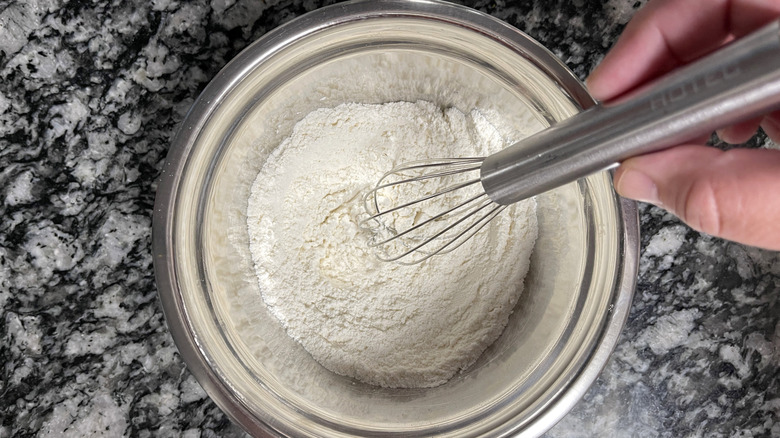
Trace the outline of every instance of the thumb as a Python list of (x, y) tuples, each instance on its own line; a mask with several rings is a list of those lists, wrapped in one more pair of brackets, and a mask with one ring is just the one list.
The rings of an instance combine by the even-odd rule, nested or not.
[(734, 149), (727, 151), (705, 146), (685, 145), (629, 159), (623, 162), (615, 173), (614, 182), (617, 192), (622, 196), (654, 204), (669, 210), (695, 229), (716, 236), (746, 244), (780, 251), (780, 151), (764, 149)]

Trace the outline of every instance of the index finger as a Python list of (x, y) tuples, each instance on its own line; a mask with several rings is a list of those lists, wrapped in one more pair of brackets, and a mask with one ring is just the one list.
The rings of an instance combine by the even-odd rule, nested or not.
[(689, 62), (718, 47), (734, 37), (740, 37), (780, 16), (780, 0), (715, 0), (699, 1), (653, 0), (637, 12), (615, 45), (586, 81), (592, 95), (600, 100), (610, 100), (651, 79)]

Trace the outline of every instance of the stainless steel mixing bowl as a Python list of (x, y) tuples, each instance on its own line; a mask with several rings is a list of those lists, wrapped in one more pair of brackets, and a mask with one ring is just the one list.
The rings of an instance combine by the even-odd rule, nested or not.
[(537, 436), (549, 428), (575, 404), (600, 372), (614, 346), (627, 315), (634, 287), (638, 247), (637, 215), (634, 204), (616, 197), (608, 173), (596, 175), (538, 197), (540, 230), (525, 291), (502, 337), (468, 370), (437, 388), (404, 390), (373, 387), (334, 374), (321, 367), (288, 335), (263, 305), (249, 252), (245, 215), (249, 189), (265, 158), (307, 112), (348, 102), (380, 103), (423, 99), (466, 112), (476, 108), (509, 124), (528, 107), (545, 126), (594, 104), (582, 85), (552, 54), (513, 27), (472, 9), (434, 1), (368, 1), (339, 4), (312, 12), (273, 31), (249, 47), (219, 73), (194, 104), (171, 147), (157, 193), (153, 229), (156, 277), (168, 326), (187, 365), (214, 401), (234, 420), (254, 435), (311, 436)]

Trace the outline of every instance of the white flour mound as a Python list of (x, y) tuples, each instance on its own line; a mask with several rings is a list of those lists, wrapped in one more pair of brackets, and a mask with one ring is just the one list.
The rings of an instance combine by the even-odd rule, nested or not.
[(265, 303), (285, 328), (320, 364), (334, 372), (371, 384), (389, 387), (430, 387), (440, 385), (473, 363), (502, 332), (522, 290), (537, 232), (534, 200), (515, 204), (459, 249), (412, 266), (378, 261), (367, 244), (368, 235), (357, 224), (363, 213), (362, 195), (384, 172), (405, 161), (452, 156), (485, 156), (506, 146), (498, 132), (478, 111), (466, 115), (455, 109), (444, 110), (428, 102), (399, 102), (379, 105), (347, 104), (312, 112), (296, 125), (292, 133), (270, 156), (254, 182), (248, 206), (250, 247)]

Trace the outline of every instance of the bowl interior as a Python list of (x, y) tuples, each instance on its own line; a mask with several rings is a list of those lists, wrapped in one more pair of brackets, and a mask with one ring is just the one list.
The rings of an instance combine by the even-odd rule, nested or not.
[(201, 103), (209, 114), (185, 129), (193, 129), (176, 195), (172, 224), (173, 265), (183, 314), (203, 360), (251, 418), (240, 420), (244, 426), (290, 434), (381, 435), (390, 431), (408, 436), (452, 433), (464, 436), (494, 431), (518, 431), (528, 427), (566, 391), (592, 357), (612, 317), (623, 261), (623, 228), (620, 207), (607, 174), (595, 175), (538, 197), (539, 236), (523, 294), (504, 333), (470, 369), (437, 388), (400, 390), (374, 387), (334, 374), (318, 365), (284, 330), (263, 304), (249, 251), (246, 215), (250, 187), (269, 153), (288, 135), (296, 122), (314, 109), (350, 102), (372, 103), (425, 100), (466, 112), (476, 109), (495, 121), (507, 139), (518, 139), (578, 112), (581, 106), (527, 53), (517, 53), (522, 48), (460, 24), (423, 17), (384, 17), (348, 21), (299, 32), (277, 33), (247, 50), (223, 72)]

